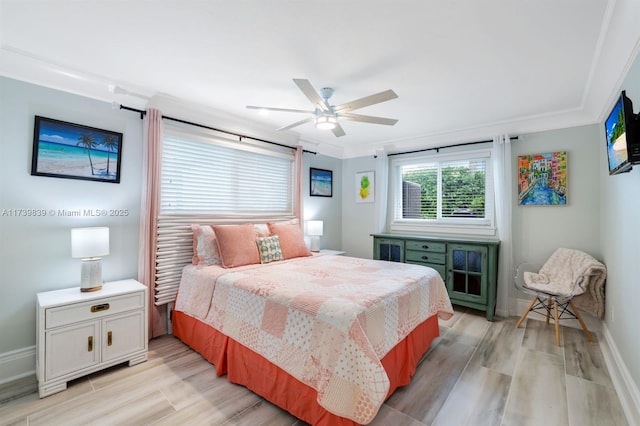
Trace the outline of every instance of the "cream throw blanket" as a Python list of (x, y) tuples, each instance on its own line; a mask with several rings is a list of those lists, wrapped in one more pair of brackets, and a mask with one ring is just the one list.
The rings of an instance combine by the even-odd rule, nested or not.
[(604, 287), (606, 276), (606, 266), (588, 254), (578, 250), (563, 248), (559, 248), (546, 262), (538, 273), (525, 272), (523, 277), (525, 287), (550, 294), (562, 296), (576, 296), (573, 300), (574, 306), (594, 316), (602, 318), (604, 313)]

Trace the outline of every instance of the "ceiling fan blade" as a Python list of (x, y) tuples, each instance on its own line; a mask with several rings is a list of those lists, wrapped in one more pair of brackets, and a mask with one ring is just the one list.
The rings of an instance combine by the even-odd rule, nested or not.
[(315, 107), (325, 112), (329, 111), (329, 107), (322, 97), (318, 93), (313, 87), (309, 81), (305, 79), (293, 79), (294, 82), (305, 95), (311, 102)]
[(368, 123), (375, 124), (387, 125), (391, 126), (395, 125), (398, 121), (397, 119), (391, 119), (387, 118), (364, 115), (350, 113), (346, 112), (338, 114), (340, 118), (348, 120)]
[(342, 104), (334, 107), (334, 110), (337, 112), (349, 111), (362, 108), (368, 106), (383, 102), (397, 98), (399, 96), (392, 90), (390, 89), (385, 91)]
[(339, 123), (336, 123), (336, 125), (332, 130), (332, 131), (336, 137), (340, 137), (345, 135), (344, 129), (341, 127)]
[(280, 112), (284, 112), (303, 113), (314, 114), (315, 111), (309, 110), (290, 109), (286, 108), (263, 107), (259, 106), (246, 106), (247, 109), (254, 109), (272, 111)]
[(290, 129), (314, 120), (314, 116), (312, 116), (296, 122), (276, 129), (277, 131), (281, 131)]

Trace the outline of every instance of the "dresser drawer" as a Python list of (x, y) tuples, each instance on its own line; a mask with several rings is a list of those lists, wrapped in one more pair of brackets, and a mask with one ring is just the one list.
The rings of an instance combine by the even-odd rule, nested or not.
[(407, 250), (405, 254), (407, 262), (420, 262), (424, 263), (445, 264), (446, 262), (446, 253), (440, 253), (421, 251), (411, 250)]
[(101, 317), (144, 307), (144, 292), (136, 292), (130, 294), (102, 299), (95, 299), (91, 301), (77, 303), (51, 308), (47, 308), (45, 312), (45, 326), (47, 329), (83, 321), (99, 318)]
[(446, 244), (444, 243), (433, 242), (417, 241), (406, 241), (406, 249), (409, 250), (426, 251), (433, 252), (446, 253)]

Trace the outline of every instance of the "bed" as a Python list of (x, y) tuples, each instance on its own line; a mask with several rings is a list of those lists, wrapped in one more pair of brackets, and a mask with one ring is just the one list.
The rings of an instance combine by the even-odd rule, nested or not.
[(174, 335), (201, 354), (215, 366), (217, 375), (226, 375), (229, 381), (242, 385), (308, 423), (316, 425), (344, 425), (367, 424), (374, 418), (385, 399), (397, 388), (409, 383), (419, 361), (439, 332), (438, 317), (449, 318), (453, 312), (444, 284), (436, 270), (422, 266), (332, 255), (313, 254), (262, 264), (248, 264), (226, 268), (219, 264), (185, 266), (172, 318)]

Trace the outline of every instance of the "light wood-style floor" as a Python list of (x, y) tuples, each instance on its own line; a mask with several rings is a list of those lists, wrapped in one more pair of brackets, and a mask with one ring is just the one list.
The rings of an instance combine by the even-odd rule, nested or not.
[[(562, 347), (555, 347), (553, 327), (546, 327), (543, 322), (528, 319), (520, 329), (515, 329), (516, 317), (489, 322), (478, 312), (457, 307), (454, 318), (441, 323), (441, 337), (435, 341), (419, 366), (411, 384), (398, 390), (386, 402), (371, 425), (497, 425), (598, 426), (627, 424), (597, 343), (588, 343), (581, 330), (562, 326)], [(171, 335), (150, 341), (149, 361), (133, 367), (119, 366), (70, 382), (66, 391), (39, 400), (35, 390), (35, 378), (29, 378), (0, 388), (0, 425), (83, 425), (87, 424), (132, 425), (303, 425), (305, 424), (242, 387), (231, 384), (223, 377), (216, 377), (211, 365)], [(22, 396), (8, 398), (9, 394)]]

